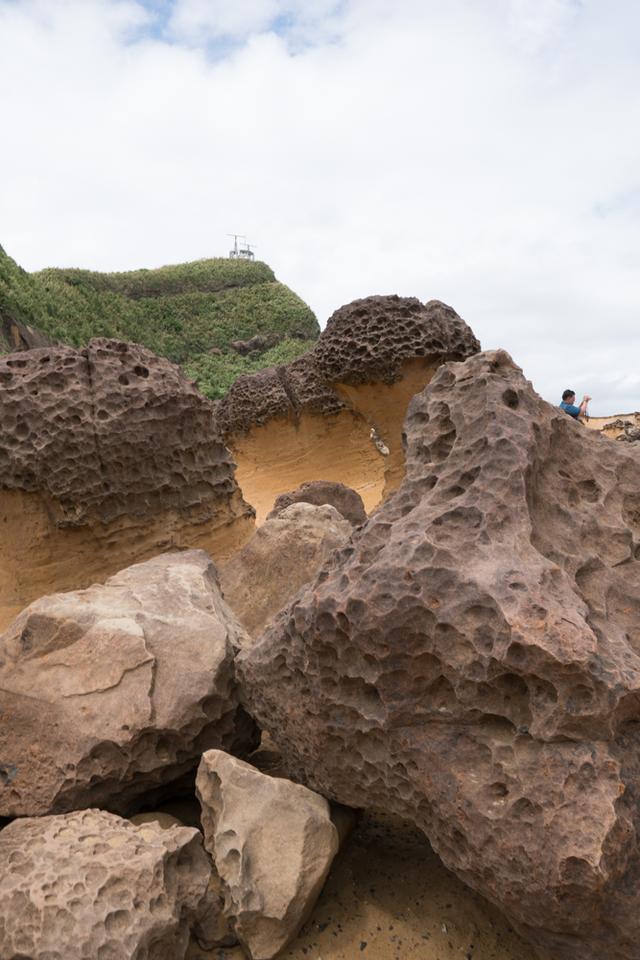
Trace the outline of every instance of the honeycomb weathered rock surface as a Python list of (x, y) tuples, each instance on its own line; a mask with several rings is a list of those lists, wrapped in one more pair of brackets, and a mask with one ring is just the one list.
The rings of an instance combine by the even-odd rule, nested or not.
[(216, 403), (215, 413), (216, 425), (223, 436), (240, 435), (278, 418), (290, 418), (296, 421), (303, 410), (322, 415), (332, 415), (346, 408), (347, 404), (335, 392), (330, 385), (322, 381), (315, 366), (312, 352), (287, 365), (262, 369), (252, 374), (244, 374), (236, 379), (225, 396)]
[(430, 385), (412, 400), (406, 422), (407, 475), (400, 488), (328, 563), (255, 644), (240, 655), (239, 668), (249, 708), (281, 749), (292, 777), (349, 806), (386, 809), (414, 821), (424, 830), (448, 868), (503, 909), (520, 930), (559, 960), (637, 960), (640, 924), (640, 451), (632, 444), (611, 444), (541, 400), (504, 351), (441, 366)]
[(424, 305), (418, 299), (376, 295), (343, 306), (331, 317), (313, 350), (290, 364), (239, 378), (216, 406), (216, 425), (231, 448), (238, 467), (237, 476), (246, 498), (255, 506), (259, 523), (263, 521), (277, 496), (308, 481), (337, 481), (355, 489), (369, 511), (397, 487), (405, 472), (401, 437), (402, 425), (410, 398), (425, 387), (440, 364), (449, 360), (463, 360), (481, 348), (469, 327), (452, 308), (434, 300)]
[(272, 510), (266, 519), (273, 519), (292, 504), (299, 502), (310, 503), (316, 505), (328, 504), (332, 506), (346, 519), (356, 526), (365, 522), (367, 517), (362, 499), (356, 491), (341, 483), (318, 480), (302, 484), (294, 490), (282, 494), (277, 497)]
[(0, 638), (0, 816), (34, 816), (98, 805), (126, 813), (135, 797), (171, 782), (195, 768), (203, 751), (215, 746), (236, 750), (252, 744), (253, 728), (238, 702), (234, 674), (233, 650), (240, 642), (241, 627), (221, 597), (213, 564), (202, 550), (164, 555), (126, 569), (103, 584), (75, 592), (42, 598), (26, 608)]
[(384, 296), (372, 296), (354, 301), (338, 309), (330, 318), (314, 350), (314, 361), (321, 378), (330, 383), (392, 382), (400, 375), (403, 362), (418, 357), (424, 357), (441, 362), (464, 359), (480, 350), (480, 344), (468, 326), (451, 307), (435, 299), (423, 305), (416, 297)]
[(205, 902), (211, 867), (198, 830), (182, 826), (166, 830), (153, 823), (137, 826), (107, 812), (92, 809), (65, 815), (20, 819), (11, 823), (0, 834), (0, 956), (5, 960), (152, 960), (184, 960), (191, 928), (197, 924)]
[(219, 559), (236, 549), (252, 533), (254, 512), (243, 499), (234, 476), (235, 465), (213, 424), (213, 404), (202, 397), (176, 366), (136, 345), (98, 339), (81, 349), (51, 346), (0, 357), (0, 631), (26, 604), (46, 594), (88, 586), (135, 562), (145, 560), (173, 547), (205, 549)]
[(223, 508), (236, 490), (231, 456), (214, 429), (212, 419), (213, 407), (184, 376), (178, 367), (138, 345), (96, 338), (85, 348), (55, 347), (41, 348), (0, 358), (0, 486), (45, 494), (58, 525), (79, 525), (94, 517), (105, 524), (124, 514), (146, 516), (171, 508), (180, 510), (196, 507), (210, 513)]
[(216, 407), (216, 424), (225, 437), (244, 433), (275, 418), (290, 416), (296, 418), (303, 411), (330, 416), (349, 407), (349, 401), (332, 390), (333, 383), (391, 383), (400, 376), (403, 362), (417, 358), (426, 358), (436, 363), (463, 359), (479, 351), (480, 345), (468, 326), (451, 307), (434, 300), (423, 305), (418, 299), (393, 295), (367, 297), (343, 306), (332, 315), (313, 350), (290, 364), (239, 377)]

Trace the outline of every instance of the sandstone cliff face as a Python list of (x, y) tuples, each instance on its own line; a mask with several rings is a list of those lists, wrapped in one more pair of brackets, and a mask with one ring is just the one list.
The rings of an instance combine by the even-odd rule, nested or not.
[(634, 444), (611, 444), (540, 400), (506, 353), (497, 351), (442, 366), (427, 389), (413, 399), (406, 422), (407, 475), (400, 488), (269, 627), (258, 644), (240, 654), (240, 670), (249, 707), (283, 752), (293, 778), (346, 805), (388, 809), (421, 825), (447, 866), (504, 910), (521, 931), (556, 957), (577, 960), (637, 960), (640, 937), (640, 645), (640, 452)]
[(46, 593), (82, 586), (171, 547), (201, 546), (219, 557), (241, 543), (252, 530), (252, 512), (239, 491), (230, 454), (212, 424), (212, 405), (187, 381), (177, 367), (136, 345), (94, 339), (85, 349), (41, 348), (0, 358), (0, 568), (0, 628), (21, 606)]
[(217, 407), (216, 421), (238, 464), (238, 479), (246, 498), (255, 506), (259, 522), (265, 517), (277, 496), (310, 480), (339, 481), (357, 490), (369, 511), (401, 482), (405, 467), (401, 439), (402, 425), (409, 399), (426, 385), (439, 365), (448, 360), (462, 360), (481, 348), (470, 329), (452, 309), (436, 300), (423, 305), (417, 299), (386, 296), (354, 301), (333, 314), (313, 351), (291, 364), (239, 378)]

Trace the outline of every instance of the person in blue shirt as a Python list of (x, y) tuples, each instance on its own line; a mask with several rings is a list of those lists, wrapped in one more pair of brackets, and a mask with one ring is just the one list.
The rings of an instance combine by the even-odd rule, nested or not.
[(588, 394), (584, 396), (579, 406), (575, 405), (576, 396), (575, 391), (568, 389), (562, 393), (562, 401), (559, 406), (568, 414), (575, 419), (586, 416), (588, 404), (591, 398)]

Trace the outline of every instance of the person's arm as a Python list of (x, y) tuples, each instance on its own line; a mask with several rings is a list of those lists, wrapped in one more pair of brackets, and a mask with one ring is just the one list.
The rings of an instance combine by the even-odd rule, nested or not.
[(579, 410), (580, 411), (579, 416), (586, 417), (588, 414), (588, 404), (591, 398), (589, 395), (584, 395), (584, 396), (580, 405)]

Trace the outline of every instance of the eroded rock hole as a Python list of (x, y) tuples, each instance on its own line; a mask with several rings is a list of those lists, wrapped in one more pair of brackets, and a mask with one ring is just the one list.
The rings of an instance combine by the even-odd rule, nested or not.
[(505, 405), (511, 409), (516, 409), (519, 405), (519, 399), (518, 395), (515, 390), (509, 388), (503, 392), (502, 399)]

